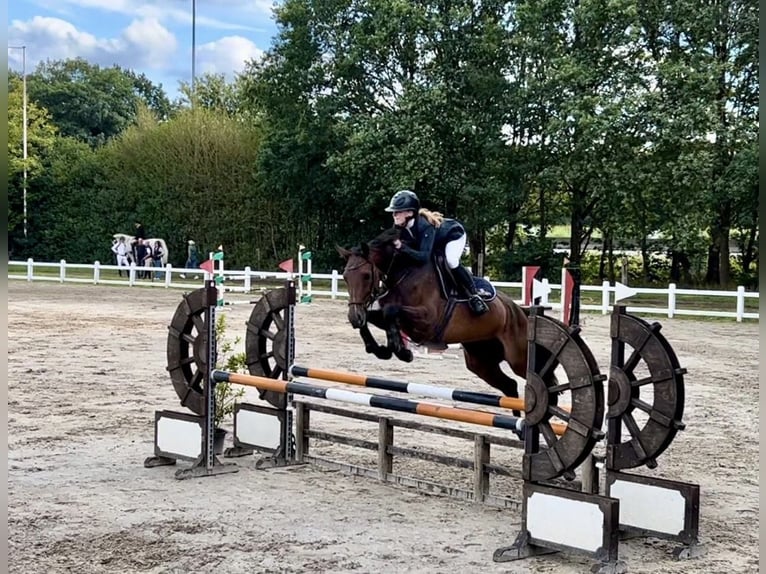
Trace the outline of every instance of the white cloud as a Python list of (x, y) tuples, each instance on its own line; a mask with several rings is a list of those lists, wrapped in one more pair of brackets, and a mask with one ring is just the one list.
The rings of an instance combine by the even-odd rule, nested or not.
[[(138, 68), (161, 69), (176, 51), (177, 43), (175, 36), (156, 19), (148, 18), (134, 20), (115, 38), (99, 38), (90, 33), (79, 30), (70, 22), (57, 18), (37, 16), (27, 21), (14, 20), (9, 30), (9, 37), (22, 37), (27, 48), (28, 70), (32, 70), (36, 62), (44, 59), (61, 60), (79, 57), (103, 66), (119, 65), (131, 69)], [(19, 56), (11, 59), (18, 64)]]
[(230, 80), (235, 73), (241, 72), (244, 68), (245, 62), (254, 59), (260, 59), (264, 53), (253, 42), (246, 38), (239, 36), (227, 36), (216, 41), (197, 46), (197, 65), (200, 73), (225, 74)]
[[(162, 22), (169, 21), (179, 24), (191, 25), (192, 17), (191, 0), (145, 0), (141, 2), (130, 0), (41, 0), (41, 4), (50, 10), (65, 14), (72, 14), (81, 10), (98, 10), (141, 18), (153, 18)], [(272, 0), (206, 0), (196, 2), (196, 26), (214, 29), (252, 31), (260, 29), (265, 21), (271, 14)], [(244, 14), (249, 14), (248, 22), (254, 19), (259, 26), (250, 26), (242, 23)], [(216, 17), (212, 14), (219, 14), (224, 17)], [(72, 8), (67, 11), (67, 6)]]

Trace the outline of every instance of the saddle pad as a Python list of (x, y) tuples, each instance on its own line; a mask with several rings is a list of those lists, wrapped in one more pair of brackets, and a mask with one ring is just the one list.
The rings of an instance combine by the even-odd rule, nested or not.
[(487, 280), (481, 277), (477, 277), (473, 276), (473, 281), (476, 288), (478, 294), (486, 301), (490, 301), (494, 299), (497, 295), (495, 287)]

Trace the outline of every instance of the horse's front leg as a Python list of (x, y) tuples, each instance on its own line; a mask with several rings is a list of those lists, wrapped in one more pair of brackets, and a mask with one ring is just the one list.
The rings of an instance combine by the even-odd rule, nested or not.
[(359, 329), (360, 335), (365, 345), (366, 352), (374, 354), (378, 359), (387, 360), (392, 357), (392, 351), (390, 347), (386, 346), (380, 346), (370, 331), (367, 322), (361, 327)]
[(401, 329), (398, 318), (399, 308), (393, 307), (386, 307), (384, 313), (384, 321), (388, 348), (392, 350), (394, 355), (401, 360), (405, 362), (411, 362), (414, 358), (411, 350), (407, 348), (401, 335)]

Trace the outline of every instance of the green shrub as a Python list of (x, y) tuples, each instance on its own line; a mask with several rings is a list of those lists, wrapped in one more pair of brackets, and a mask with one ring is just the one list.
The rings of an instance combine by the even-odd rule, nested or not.
[[(216, 319), (215, 332), (217, 349), (216, 368), (230, 372), (247, 373), (246, 352), (233, 353), (234, 348), (241, 342), (241, 337), (235, 337), (233, 341), (226, 338), (227, 323), (225, 315), (219, 314)], [(219, 427), (225, 419), (233, 414), (237, 400), (244, 396), (245, 390), (240, 386), (234, 387), (228, 382), (218, 382), (215, 386), (215, 426)]]

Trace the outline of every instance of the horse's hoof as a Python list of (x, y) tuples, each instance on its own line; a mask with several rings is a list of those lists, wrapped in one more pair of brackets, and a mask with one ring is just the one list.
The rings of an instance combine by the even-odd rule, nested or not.
[(396, 356), (401, 360), (405, 362), (412, 362), (414, 358), (414, 356), (411, 350), (409, 349), (404, 349), (396, 353)]
[(383, 347), (379, 347), (378, 349), (373, 351), (375, 355), (378, 359), (384, 360), (388, 360), (392, 358), (393, 353), (389, 348)]

